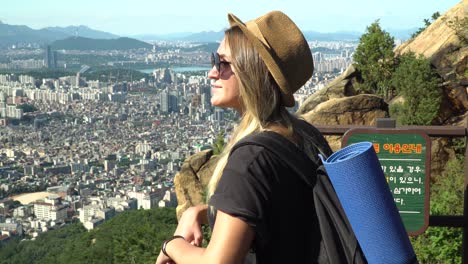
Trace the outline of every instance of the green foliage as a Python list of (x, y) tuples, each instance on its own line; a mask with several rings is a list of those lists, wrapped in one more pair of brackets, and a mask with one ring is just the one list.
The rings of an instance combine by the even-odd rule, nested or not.
[(464, 43), (464, 45), (468, 44), (468, 16), (467, 18), (466, 16), (462, 18), (456, 17), (454, 19), (450, 20), (447, 21), (447, 25), (452, 29), (456, 32), (455, 33), (461, 42), (462, 46)]
[(18, 75), (22, 74), (27, 75), (33, 77), (37, 80), (41, 80), (44, 78), (51, 78), (58, 79), (59, 77), (68, 76), (72, 76), (76, 74), (77, 73), (69, 71), (58, 69), (51, 69), (43, 68), (45, 69), (40, 69), (27, 71), (23, 70), (6, 70), (0, 71), (0, 74), (14, 74)]
[[(462, 228), (434, 227), (429, 227), (426, 232), (421, 235), (410, 238), (420, 263), (461, 263), (462, 247)], [(463, 215), (463, 188), (464, 184), (463, 173), (463, 163), (464, 157), (460, 155), (456, 159), (450, 160), (447, 164), (447, 171), (439, 178), (437, 183), (431, 185), (431, 215)]]
[(62, 253), (62, 246), (67, 243), (70, 239), (86, 232), (85, 228), (80, 224), (76, 223), (63, 228), (47, 232), (37, 237), (35, 241), (24, 241), (22, 242), (18, 239), (8, 242), (7, 244), (0, 248), (0, 263), (39, 263), (44, 258), (48, 256), (54, 257)]
[(130, 69), (114, 68), (110, 69), (104, 70), (99, 70), (86, 72), (81, 76), (87, 78), (87, 80), (98, 80), (102, 82), (109, 82), (107, 81), (117, 82), (137, 80), (144, 78), (149, 78), (148, 74), (142, 73), (142, 72)]
[(203, 240), (202, 247), (207, 247), (211, 238), (212, 233), (211, 229), (208, 225), (204, 225), (203, 227), (202, 225)]
[(355, 63), (355, 67), (361, 74), (363, 82), (356, 87), (359, 92), (366, 93), (375, 93), (387, 97), (390, 92), (390, 85), (389, 80), (394, 70), (395, 66), (393, 47), (394, 47), (394, 38), (387, 32), (381, 29), (378, 20), (368, 26), (365, 33), (360, 37), (360, 42), (356, 50), (353, 58)]
[(213, 154), (215, 155), (219, 155), (222, 151), (223, 150), (225, 145), (224, 138), (224, 131), (221, 131), (217, 136), (214, 143), (213, 144)]
[(118, 215), (88, 233), (80, 223), (72, 224), (63, 228), (42, 234), (34, 241), (19, 242), (19, 240), (11, 241), (0, 249), (0, 263), (109, 263), (154, 263), (159, 252), (162, 242), (173, 234), (177, 224), (175, 209), (161, 208), (154, 210), (140, 210), (128, 211)]
[(402, 104), (392, 106), (390, 109), (391, 116), (396, 118), (401, 124), (414, 125), (430, 125), (432, 121), (437, 115), (442, 97), (440, 89), (438, 87), (440, 81), (433, 69), (432, 69), (428, 60), (422, 56), (416, 57), (414, 53), (408, 53), (399, 57), (399, 64), (391, 80), (391, 84), (396, 90), (398, 94), (403, 96), (405, 100)]
[(24, 113), (30, 112), (34, 112), (38, 110), (36, 107), (30, 104), (25, 103), (16, 107), (22, 109)]
[(439, 12), (435, 12), (431, 17), (431, 19), (425, 19), (423, 20), (424, 24), (424, 26), (420, 28), (414, 33), (411, 36), (411, 38), (415, 38), (417, 36), (422, 32), (429, 26), (439, 17), (440, 17), (440, 13)]
[(217, 50), (219, 46), (219, 43), (215, 42), (211, 42), (209, 43), (203, 43), (199, 45), (188, 48), (182, 48), (182, 50), (189, 52), (197, 51), (212, 52)]

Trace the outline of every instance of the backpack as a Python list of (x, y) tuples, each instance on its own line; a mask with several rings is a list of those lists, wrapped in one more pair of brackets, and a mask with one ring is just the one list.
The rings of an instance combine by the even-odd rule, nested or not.
[[(275, 133), (259, 133), (248, 136), (241, 140), (232, 148), (231, 152), (244, 145), (257, 145), (263, 147), (273, 153), (279, 158), (287, 163), (289, 167), (295, 171), (307, 185), (313, 188), (313, 199), (318, 221), (322, 241), (317, 263), (328, 263), (333, 264), (350, 263), (359, 264), (367, 262), (339, 200), (322, 163), (318, 157), (314, 158), (309, 156), (287, 139), (280, 135)], [(306, 138), (311, 148), (316, 148), (311, 152), (315, 153), (320, 152), (324, 154), (319, 145), (316, 139), (326, 141), (317, 129), (311, 126), (313, 136)], [(308, 134), (311, 134), (309, 127)]]

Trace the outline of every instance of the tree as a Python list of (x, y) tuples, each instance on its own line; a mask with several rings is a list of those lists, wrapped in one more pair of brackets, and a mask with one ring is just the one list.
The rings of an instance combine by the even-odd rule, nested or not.
[(41, 234), (33, 241), (27, 241), (21, 242), (20, 238), (13, 239), (3, 246), (0, 242), (0, 263), (119, 263), (154, 263), (163, 241), (172, 236), (177, 226), (176, 212), (174, 208), (159, 208), (152, 210), (138, 210), (126, 211), (103, 223), (97, 228), (87, 232), (81, 223), (76, 223)]
[(455, 17), (454, 19), (446, 20), (445, 20), (447, 24), (451, 29), (455, 31), (455, 34), (459, 39), (462, 45), (464, 45), (468, 44), (468, 17), (458, 18), (460, 17)]
[(419, 28), (416, 32), (411, 35), (411, 38), (415, 38), (417, 36), (429, 26), (439, 17), (440, 17), (440, 13), (439, 12), (435, 12), (431, 17), (431, 19), (424, 19), (423, 21), (424, 23), (424, 27)]
[[(455, 159), (448, 161), (446, 165), (446, 170), (444, 174), (437, 178), (436, 182), (431, 185), (430, 195), (431, 203), (430, 215), (463, 215), (463, 203), (459, 203), (463, 200), (464, 187), (463, 176), (464, 151), (467, 146), (461, 146), (459, 150), (455, 149), (457, 154)], [(426, 232), (418, 236), (410, 238), (418, 259), (422, 263), (462, 263), (462, 252), (463, 230), (460, 228), (446, 227), (429, 227)]]
[(363, 93), (376, 93), (388, 98), (390, 85), (389, 80), (395, 68), (394, 54), (393, 50), (394, 46), (394, 38), (387, 32), (381, 29), (378, 20), (368, 26), (365, 33), (360, 37), (360, 42), (353, 57), (356, 69), (360, 72), (363, 80), (363, 82), (357, 86), (357, 90)]
[(213, 144), (213, 154), (216, 155), (220, 154), (221, 153), (223, 149), (225, 144), (224, 139), (224, 131), (221, 131), (217, 136), (214, 143)]
[(390, 108), (391, 115), (396, 117), (401, 124), (414, 125), (430, 125), (434, 118), (437, 116), (442, 96), (439, 87), (440, 80), (437, 76), (435, 72), (431, 67), (430, 62), (422, 56), (416, 57), (415, 53), (408, 53), (399, 57), (400, 62), (392, 78), (391, 82), (398, 94), (403, 96), (405, 100), (402, 104)]
[(36, 107), (30, 104), (25, 103), (23, 104), (18, 106), (17, 108), (22, 109), (24, 113), (30, 112), (34, 112), (38, 110)]

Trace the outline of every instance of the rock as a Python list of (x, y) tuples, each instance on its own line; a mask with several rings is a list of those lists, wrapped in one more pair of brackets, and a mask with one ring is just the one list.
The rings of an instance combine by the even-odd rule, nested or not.
[(359, 75), (352, 64), (346, 69), (346, 71), (339, 76), (325, 87), (312, 95), (305, 100), (296, 113), (296, 114), (301, 115), (306, 113), (312, 110), (321, 103), (334, 98), (341, 98), (347, 96), (355, 95), (353, 85), (359, 77)]
[(204, 150), (193, 155), (184, 162), (179, 172), (174, 176), (174, 183), (178, 204), (176, 211), (178, 219), (184, 211), (191, 206), (197, 205), (205, 203), (205, 189), (214, 168), (215, 161), (216, 157), (213, 156), (212, 150)]
[[(341, 98), (334, 98), (320, 104), (311, 111), (301, 116), (306, 120), (306, 121), (314, 125), (360, 125), (371, 126), (376, 124), (376, 119), (388, 117), (388, 106), (381, 97), (367, 94), (359, 95)], [(328, 142), (333, 151), (338, 151), (341, 147), (341, 136), (325, 136)]]
[(315, 125), (319, 124), (324, 125), (374, 125), (376, 118), (388, 117), (388, 106), (382, 98), (374, 95), (366, 94), (359, 95), (341, 98), (333, 98), (316, 106), (313, 110), (301, 116), (305, 119), (305, 120)]
[(202, 151), (196, 155), (191, 156), (188, 160), (190, 163), (191, 168), (196, 172), (200, 170), (200, 169), (212, 155), (213, 150), (209, 149), (208, 150), (204, 150)]
[(431, 179), (434, 179), (443, 174), (445, 170), (447, 165), (447, 161), (452, 160), (450, 159), (455, 159), (455, 152), (451, 146), (451, 140), (448, 138), (431, 138)]

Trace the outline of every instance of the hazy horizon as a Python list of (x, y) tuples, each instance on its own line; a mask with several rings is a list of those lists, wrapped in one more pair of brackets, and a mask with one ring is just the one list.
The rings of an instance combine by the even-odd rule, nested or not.
[(303, 31), (330, 32), (364, 32), (366, 27), (379, 18), (382, 27), (386, 29), (399, 30), (413, 29), (423, 26), (423, 19), (430, 18), (433, 13), (438, 12), (443, 13), (461, 1), (449, 0), (444, 1), (436, 0), (421, 0), (409, 1), (397, 0), (384, 2), (368, 0), (347, 1), (343, 0), (327, 1), (312, 3), (305, 0), (286, 1), (278, 0), (260, 0), (256, 1), (238, 0), (236, 5), (222, 0), (214, 2), (205, 0), (193, 1), (184, 0), (165, 2), (160, 1), (142, 0), (127, 1), (119, 0), (110, 1), (106, 0), (99, 1), (83, 0), (65, 6), (61, 0), (47, 0), (42, 1), (22, 0), (4, 3), (0, 12), (0, 21), (7, 24), (16, 25), (25, 25), (34, 29), (39, 29), (47, 27), (62, 27), (83, 25), (90, 28), (122, 36), (153, 35), (159, 35), (193, 33), (205, 31), (219, 32), (228, 26), (227, 13), (231, 12), (245, 22), (272, 10), (281, 10), (293, 19)]

